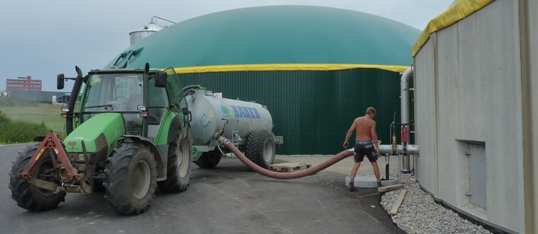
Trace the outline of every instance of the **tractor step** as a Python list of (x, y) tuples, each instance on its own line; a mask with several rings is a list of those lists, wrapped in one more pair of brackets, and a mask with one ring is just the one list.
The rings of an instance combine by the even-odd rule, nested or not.
[(280, 163), (276, 164), (272, 164), (268, 166), (269, 169), (274, 171), (281, 172), (290, 172), (302, 170), (306, 169), (311, 167), (311, 164), (303, 163)]

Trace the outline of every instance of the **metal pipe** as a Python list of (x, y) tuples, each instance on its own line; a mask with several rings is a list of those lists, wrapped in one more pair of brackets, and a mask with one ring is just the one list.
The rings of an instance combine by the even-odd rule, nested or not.
[[(379, 145), (380, 154), (382, 155), (387, 154), (394, 155), (398, 154), (402, 154), (404, 151), (404, 147), (401, 145), (397, 145), (397, 152), (395, 153), (393, 153), (392, 149), (392, 145)], [(407, 153), (411, 155), (420, 153), (419, 152), (419, 146), (417, 145), (411, 145), (407, 144), (406, 147)], [(348, 149), (351, 151), (353, 151), (353, 149)]]
[(389, 171), (390, 167), (390, 161), (389, 156), (387, 153), (385, 156), (386, 165), (385, 163), (385, 179), (388, 180), (390, 179), (390, 175)]
[[(410, 101), (409, 100), (409, 81), (410, 77), (413, 73), (412, 72), (412, 67), (410, 67), (402, 74), (401, 81), (401, 123), (404, 124), (409, 124)], [(407, 139), (409, 138), (407, 135)]]
[(417, 144), (413, 145), (407, 145), (407, 151), (409, 155), (418, 155), (419, 153), (419, 145), (415, 145)]
[[(401, 126), (402, 134), (402, 146), (406, 146), (409, 142), (409, 131), (410, 127), (409, 114), (410, 110), (409, 91), (409, 81), (410, 77), (413, 73), (412, 70), (412, 66), (406, 70), (402, 75), (401, 80), (401, 118), (402, 128)], [(410, 171), (410, 160), (409, 153), (404, 152), (403, 156), (402, 167), (402, 171), (406, 172)]]
[(171, 21), (157, 16), (153, 16), (151, 19), (151, 22), (149, 23), (153, 23), (155, 24), (157, 23), (153, 20), (156, 18), (161, 20), (166, 21), (172, 24), (176, 24), (176, 22)]
[(401, 154), (398, 154), (398, 174), (397, 172), (398, 176), (398, 181), (400, 184), (401, 180), (401, 173), (402, 169), (401, 171), (402, 159)]

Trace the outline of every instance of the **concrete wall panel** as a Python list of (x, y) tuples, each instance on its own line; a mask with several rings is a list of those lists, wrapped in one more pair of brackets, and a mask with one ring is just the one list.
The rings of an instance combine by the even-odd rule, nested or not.
[(487, 116), (484, 120), (486, 132), (486, 146), (488, 177), (487, 183), (488, 191), (488, 205), (487, 220), (518, 231), (522, 224), (523, 198), (521, 189), (522, 180), (521, 121), (520, 97), (519, 48), (517, 2), (513, 1), (496, 1), (475, 14), (477, 18), (478, 58), (483, 64), (479, 67), (482, 78), (488, 80), (484, 83), (482, 95), (485, 101), (483, 110)]
[[(483, 90), (483, 82), (488, 82), (480, 76), (479, 68), (482, 64), (478, 57), (477, 23), (476, 14), (473, 14), (464, 19), (457, 24), (458, 32), (458, 55), (459, 67), (458, 72), (460, 85), (459, 88), (459, 94), (460, 114), (459, 118), (460, 132), (458, 144), (456, 148), (456, 157), (455, 159), (457, 167), (456, 176), (456, 186), (457, 190), (455, 195), (457, 200), (455, 204), (460, 207), (469, 205), (470, 197), (465, 194), (472, 189), (469, 186), (469, 167), (467, 157), (464, 156), (468, 148), (469, 141), (485, 142), (485, 135), (484, 120), (486, 116), (482, 109), (484, 107)], [(485, 219), (485, 213), (481, 212)]]
[[(528, 36), (530, 61), (529, 62), (530, 68), (531, 94), (531, 100), (532, 138), (533, 142), (538, 141), (538, 42), (538, 13), (538, 1), (529, 0), (527, 5), (528, 25), (529, 32)], [(533, 212), (534, 217), (530, 220), (534, 225), (533, 233), (538, 233), (538, 146), (534, 145), (532, 150), (533, 158), (533, 165), (532, 169), (533, 173), (533, 187), (531, 196), (534, 196), (534, 205)]]
[(417, 107), (415, 117), (417, 125), (416, 126), (416, 142), (420, 145), (421, 149), (420, 155), (417, 161), (417, 178), (425, 189), (432, 193), (436, 194), (436, 137), (435, 96), (435, 81), (434, 42), (435, 38), (431, 38), (424, 46), (420, 52), (415, 58), (415, 96), (416, 105)]
[[(477, 25), (476, 13), (457, 23), (458, 31), (458, 51), (460, 87), (459, 93), (460, 101), (460, 119), (466, 119), (466, 121), (460, 121), (460, 139), (465, 140), (485, 141), (485, 135), (484, 120), (486, 116), (484, 112), (480, 111), (484, 106), (486, 100), (482, 99), (484, 91), (483, 87), (487, 80), (480, 73), (480, 67), (482, 67), (482, 62), (478, 57), (479, 42), (477, 38)], [(468, 117), (473, 116), (473, 118)]]
[(438, 171), (439, 195), (444, 200), (452, 204), (456, 204), (456, 195), (459, 193), (454, 191), (456, 183), (456, 161), (459, 155), (456, 155), (455, 139), (459, 138), (460, 134), (459, 92), (458, 55), (458, 39), (457, 25), (453, 25), (437, 33), (437, 57), (438, 65), (437, 70), (438, 80), (437, 84), (438, 94), (438, 130), (439, 128), (438, 137)]

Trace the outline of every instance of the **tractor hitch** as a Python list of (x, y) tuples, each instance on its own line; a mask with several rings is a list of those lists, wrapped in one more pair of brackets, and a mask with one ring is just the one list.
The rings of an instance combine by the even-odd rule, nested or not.
[(82, 175), (74, 168), (64, 148), (57, 135), (51, 130), (44, 138), (40, 145), (30, 160), (30, 161), (26, 167), (22, 172), (18, 174), (19, 177), (27, 180), (30, 178), (30, 174), (41, 158), (46, 151), (50, 149), (56, 154), (58, 158), (61, 162), (65, 169), (66, 176), (72, 180), (80, 181), (82, 179)]

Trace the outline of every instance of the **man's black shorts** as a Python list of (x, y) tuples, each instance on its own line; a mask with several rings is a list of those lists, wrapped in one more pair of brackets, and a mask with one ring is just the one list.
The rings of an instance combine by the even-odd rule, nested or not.
[(357, 162), (362, 162), (364, 158), (365, 154), (371, 163), (377, 161), (377, 159), (376, 150), (372, 141), (357, 141), (354, 147), (354, 161)]

